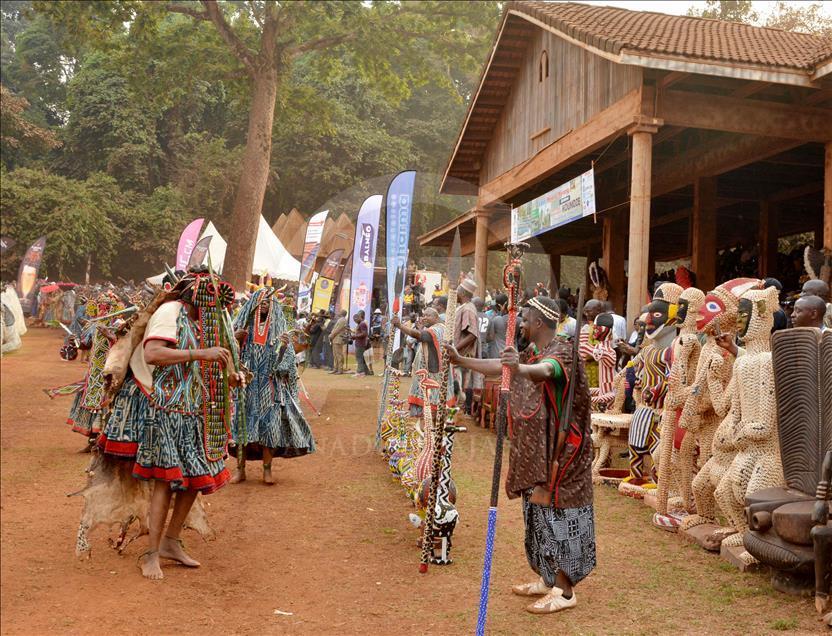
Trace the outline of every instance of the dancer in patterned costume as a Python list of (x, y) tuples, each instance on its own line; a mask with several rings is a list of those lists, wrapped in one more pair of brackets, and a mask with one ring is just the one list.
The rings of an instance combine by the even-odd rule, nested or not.
[[(252, 381), (245, 391), (245, 407), (238, 403), (234, 418), (233, 435), (237, 450), (245, 444), (245, 459), (263, 459), (263, 483), (271, 485), (275, 483), (271, 471), (272, 457), (299, 457), (315, 451), (315, 444), (311, 430), (298, 403), (297, 369), (294, 349), (291, 345), (284, 311), (273, 289), (261, 288), (254, 292), (241, 309), (234, 322), (241, 343), (240, 360), (253, 374)], [(246, 480), (245, 463), (239, 462), (233, 482), (240, 482)]]
[[(135, 350), (131, 364), (135, 377), (149, 396), (151, 405), (139, 433), (133, 477), (155, 481), (150, 507), (149, 532), (149, 550), (140, 557), (140, 566), (144, 577), (161, 580), (160, 558), (174, 559), (189, 567), (198, 567), (199, 563), (186, 553), (179, 536), (186, 518), (199, 492), (209, 494), (223, 486), (230, 478), (224, 462), (228, 440), (229, 383), (236, 384), (243, 381), (242, 375), (229, 369), (233, 361), (231, 351), (220, 346), (222, 324), (220, 314), (234, 301), (233, 287), (203, 272), (191, 272), (179, 281), (171, 291), (177, 299), (162, 304), (150, 318), (140, 347)], [(173, 498), (172, 514), (165, 530), (165, 524)]]
[[(631, 491), (632, 486), (651, 489), (656, 488), (657, 472), (655, 453), (660, 443), (660, 420), (667, 389), (667, 384), (672, 361), (672, 344), (676, 336), (674, 328), (677, 304), (682, 288), (674, 283), (665, 283), (659, 288), (653, 301), (648, 305), (646, 335), (646, 345), (635, 358), (634, 365), (636, 380), (636, 390), (641, 395), (628, 432), (628, 445), (630, 457), (630, 474), (618, 488), (624, 494), (644, 495), (641, 490)], [(645, 479), (643, 465), (647, 455), (654, 456), (650, 479)]]
[[(500, 360), (482, 360), (461, 357), (453, 348), (448, 348), (451, 362), (488, 375), (498, 375), (504, 363), (512, 369), (510, 413), (510, 454), (506, 490), (509, 498), (522, 497), (526, 532), (525, 545), (527, 559), (531, 568), (540, 578), (534, 582), (513, 586), (513, 592), (519, 596), (542, 596), (526, 609), (533, 613), (550, 613), (577, 606), (577, 599), (573, 588), (595, 568), (596, 560), (591, 465), (593, 453), (590, 423), (590, 399), (587, 379), (581, 363), (575, 375), (571, 368), (572, 343), (555, 336), (559, 319), (557, 304), (549, 297), (534, 297), (522, 312), (521, 337), (532, 344), (521, 354), (507, 346)], [(555, 453), (562, 409), (570, 381), (577, 381), (572, 412), (574, 420), (570, 422), (565, 443), (557, 458)]]
[[(85, 330), (91, 345), (89, 364), (81, 389), (77, 392), (69, 413), (67, 421), (74, 431), (89, 438), (89, 443), (83, 451), (88, 452), (101, 430), (103, 416), (105, 409), (105, 386), (103, 373), (104, 365), (109, 351), (116, 338), (112, 330), (112, 321), (90, 321)], [(123, 303), (115, 302), (108, 298), (103, 297), (86, 309), (92, 316), (105, 316), (110, 313), (124, 309)]]

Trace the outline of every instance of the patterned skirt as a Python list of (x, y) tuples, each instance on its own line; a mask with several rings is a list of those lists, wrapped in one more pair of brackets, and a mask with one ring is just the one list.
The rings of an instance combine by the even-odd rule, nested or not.
[(149, 408), (140, 433), (136, 459), (133, 469), (133, 476), (139, 479), (167, 481), (174, 491), (198, 490), (204, 494), (209, 494), (219, 489), (229, 480), (230, 476), (223, 460), (208, 461), (204, 448), (202, 419), (197, 415), (165, 411), (157, 408)]
[(525, 547), (527, 559), (531, 568), (542, 577), (546, 585), (550, 587), (554, 585), (558, 572), (562, 571), (574, 586), (583, 579), (596, 567), (596, 553), (593, 504), (577, 508), (558, 508), (533, 504), (529, 501), (531, 490), (523, 494), (523, 507), (525, 526)]
[[(273, 457), (291, 458), (313, 453), (316, 448), (311, 429), (296, 401), (286, 389), (279, 389), (276, 399), (271, 397), (271, 392), (265, 391), (259, 396), (252, 390), (246, 391), (245, 436), (246, 450), (246, 459), (261, 460), (263, 448), (271, 449)], [(241, 427), (242, 422), (238, 411), (235, 415), (232, 431), (235, 444), (242, 444), (243, 438)], [(236, 457), (236, 448), (230, 447), (230, 453)]]
[(84, 405), (85, 397), (86, 394), (84, 389), (76, 393), (66, 422), (71, 426), (73, 432), (76, 432), (88, 437), (96, 435), (100, 433), (102, 428), (102, 421), (103, 409), (92, 409)]
[(150, 400), (131, 375), (126, 380), (111, 404), (109, 416), (106, 421), (97, 442), (100, 450), (109, 455), (124, 458), (135, 458), (137, 454), (141, 433), (150, 409)]

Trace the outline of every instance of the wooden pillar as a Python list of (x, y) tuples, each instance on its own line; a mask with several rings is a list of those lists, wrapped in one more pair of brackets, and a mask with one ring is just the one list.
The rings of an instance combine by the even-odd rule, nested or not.
[(652, 163), (652, 134), (658, 130), (654, 127), (639, 125), (628, 131), (632, 138), (632, 150), (630, 200), (630, 221), (628, 255), (627, 324), (632, 325), (647, 297), (648, 262), (650, 239), (650, 218)]
[(777, 206), (769, 201), (760, 201), (760, 207), (758, 243), (758, 277), (764, 278), (772, 275), (776, 276), (777, 270), (777, 254), (779, 231), (779, 222)]
[(716, 201), (717, 185), (715, 177), (700, 177), (694, 181), (694, 201), (690, 227), (692, 234), (692, 270), (696, 273), (697, 287), (707, 292), (716, 286), (716, 232), (717, 214)]
[(624, 268), (625, 254), (625, 218), (621, 212), (606, 213), (603, 219), (603, 229), (602, 250), (604, 266), (609, 280), (609, 300), (613, 305), (616, 312), (620, 314), (624, 311), (624, 296), (625, 274)]
[(477, 210), (475, 229), (475, 271), (476, 281), (478, 288), (477, 295), (481, 297), (485, 297), (488, 256), (488, 249), (489, 213), (483, 210)]
[(832, 250), (832, 142), (826, 142), (825, 147), (824, 178), (824, 206), (823, 229), (823, 247), (828, 250)]
[(550, 280), (550, 293), (553, 298), (556, 298), (559, 287), (562, 286), (561, 275), (561, 258), (560, 254), (549, 254)]

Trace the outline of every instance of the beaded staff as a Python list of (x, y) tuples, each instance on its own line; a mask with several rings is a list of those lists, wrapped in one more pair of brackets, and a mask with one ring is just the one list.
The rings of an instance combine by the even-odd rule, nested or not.
[[(423, 531), (421, 560), (419, 568), (420, 573), (426, 573), (433, 551), (434, 527), (439, 480), (442, 466), (442, 450), (448, 409), (447, 404), (447, 396), (450, 382), (453, 382), (447, 349), (443, 348), (441, 353), (442, 377), (439, 400), (433, 433), (434, 439), (430, 488)], [(457, 301), (456, 286), (460, 275), (461, 242), (458, 228), (453, 241), (448, 267), (449, 291), (443, 335), (444, 343), (449, 344), (453, 342)], [(424, 409), (432, 412), (426, 393)]]
[(397, 272), (394, 284), (394, 298), (392, 310), (390, 317), (390, 326), (385, 361), (384, 376), (377, 420), (376, 447), (379, 450), (381, 446), (381, 423), (387, 406), (395, 337), (395, 328), (392, 324), (392, 316), (399, 316), (400, 308), (400, 300), (404, 285), (405, 270), (401, 269)]
[[(479, 609), (476, 630), (477, 636), (484, 636), (490, 588), (490, 581), (497, 517), (497, 512), (502, 464), (503, 442), (510, 389), (511, 373), (509, 367), (504, 365), (502, 369), (499, 410), (496, 420), (496, 443), (492, 479), (491, 497), (488, 515), (487, 533), (481, 587)], [(503, 280), (508, 296), (508, 318), (506, 330), (506, 345), (514, 347), (517, 311), (517, 303), (521, 280), (521, 261), (524, 250), (529, 247), (526, 243), (506, 244), (508, 260), (503, 273)]]

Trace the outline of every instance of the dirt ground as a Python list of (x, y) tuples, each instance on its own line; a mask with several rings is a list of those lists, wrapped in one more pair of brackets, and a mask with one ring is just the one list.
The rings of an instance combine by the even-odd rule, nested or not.
[[(62, 338), (56, 330), (35, 330), (24, 336), (23, 349), (2, 359), (2, 461), (1, 626), (3, 634), (202, 634), (209, 630), (220, 634), (473, 634), (477, 611), (494, 442), (493, 433), (473, 427), (457, 437), (454, 460), (460, 518), (454, 538), (453, 565), (418, 575), (419, 552), (407, 516), (412, 508), (373, 449), (378, 378), (334, 377), (312, 369), (303, 378), (322, 415), (309, 417), (320, 449), (315, 455), (277, 462), (277, 485), (270, 488), (259, 483), (260, 467), (252, 461), (247, 484), (228, 486), (205, 499), (210, 521), (218, 536), (207, 544), (193, 533), (186, 536), (190, 551), (203, 563), (198, 571), (167, 565), (162, 583), (143, 580), (135, 561), (144, 548), (143, 538), (130, 546), (122, 557), (109, 548), (104, 530), (94, 534), (92, 559), (81, 563), (72, 555), (82, 500), (65, 496), (82, 486), (88, 457), (77, 453), (84, 440), (64, 424), (71, 398), (48, 399), (40, 390), (81, 378), (82, 364), (62, 362), (57, 353)], [(523, 611), (526, 601), (510, 594), (510, 584), (532, 579), (524, 558), (522, 518), (518, 502), (501, 497), (488, 626), (491, 634), (702, 634), (821, 633), (811, 602), (773, 592), (764, 574), (741, 574), (719, 559), (650, 526), (651, 509), (602, 487), (595, 494), (599, 567), (577, 590), (578, 607), (560, 615), (537, 617)]]

